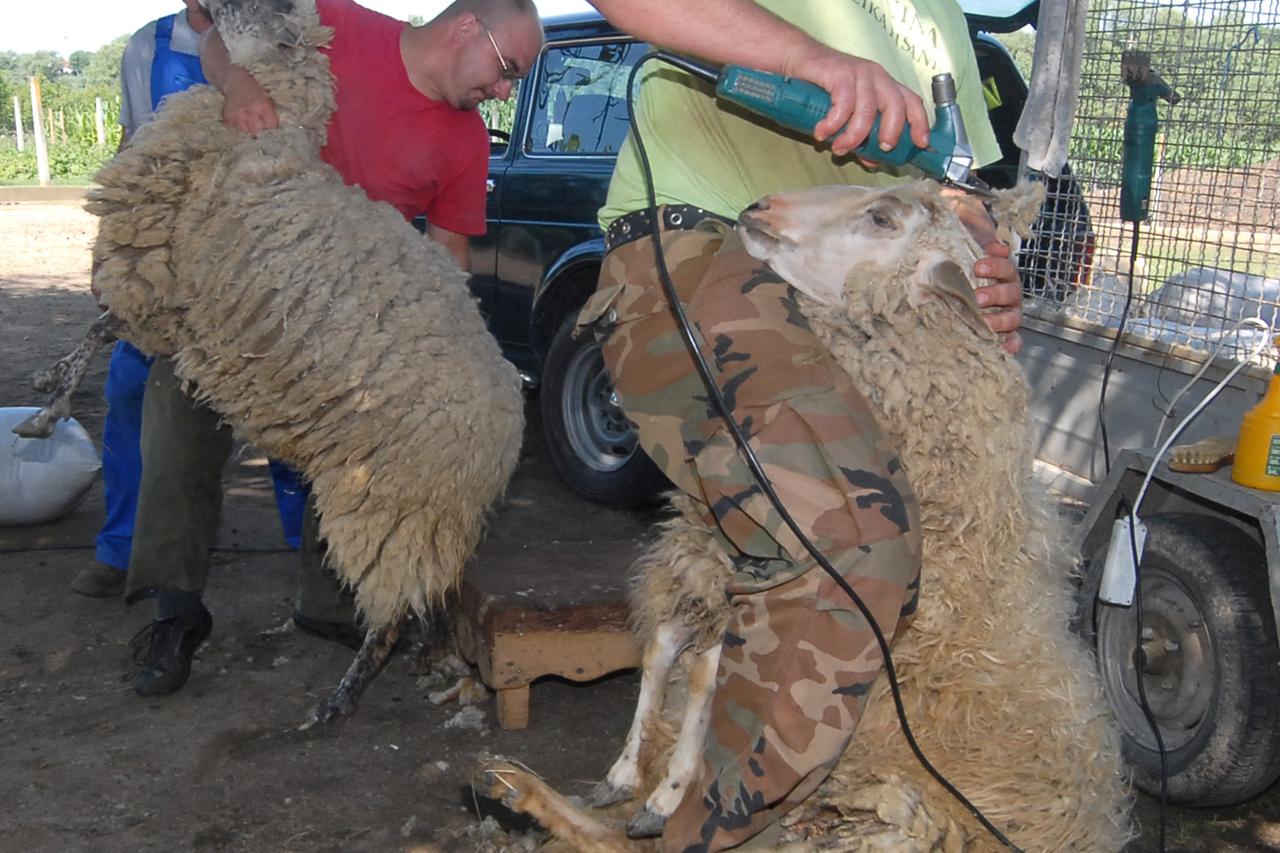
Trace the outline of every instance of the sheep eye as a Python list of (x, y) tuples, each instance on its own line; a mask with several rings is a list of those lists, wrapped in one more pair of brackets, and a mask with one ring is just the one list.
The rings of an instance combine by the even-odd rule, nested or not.
[(880, 211), (872, 211), (871, 216), (873, 224), (878, 228), (883, 229), (892, 229), (896, 227), (896, 224), (892, 218)]

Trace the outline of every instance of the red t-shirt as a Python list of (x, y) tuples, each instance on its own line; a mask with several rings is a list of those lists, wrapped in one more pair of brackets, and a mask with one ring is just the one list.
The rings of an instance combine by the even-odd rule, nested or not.
[(335, 31), (327, 51), (336, 83), (336, 109), (327, 125), (328, 141), (320, 155), (351, 185), (361, 187), (371, 199), (392, 203), (408, 220), (422, 213), (433, 226), (458, 233), (476, 236), (485, 232), (485, 181), (487, 177), (489, 145), (487, 129), (477, 111), (463, 111), (420, 94), (410, 83), (400, 53), (399, 38), (405, 23), (357, 5), (353, 0), (316, 0), (321, 22)]

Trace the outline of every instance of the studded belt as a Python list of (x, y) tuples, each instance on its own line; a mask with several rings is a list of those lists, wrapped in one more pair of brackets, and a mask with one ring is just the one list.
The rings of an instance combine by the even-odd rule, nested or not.
[[(653, 231), (651, 212), (649, 209), (641, 209), (619, 217), (609, 224), (605, 237), (606, 251), (611, 251), (634, 240), (651, 235)], [(705, 220), (714, 220), (733, 227), (734, 221), (719, 215), (694, 206), (677, 204), (661, 206), (658, 210), (662, 225), (662, 231), (691, 229)]]

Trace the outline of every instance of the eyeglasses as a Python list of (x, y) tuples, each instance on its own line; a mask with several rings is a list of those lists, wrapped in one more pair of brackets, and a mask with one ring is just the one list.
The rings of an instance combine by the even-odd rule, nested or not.
[(517, 82), (520, 78), (518, 72), (512, 67), (515, 63), (510, 63), (505, 59), (501, 50), (490, 28), (482, 21), (480, 21), (500, 63), (502, 70), (501, 78), (508, 82)]

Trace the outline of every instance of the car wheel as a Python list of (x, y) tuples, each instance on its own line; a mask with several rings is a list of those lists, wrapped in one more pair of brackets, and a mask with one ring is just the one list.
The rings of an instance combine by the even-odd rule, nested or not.
[(1106, 546), (1090, 559), (1080, 602), (1086, 634), (1093, 644), (1105, 693), (1122, 731), (1123, 754), (1134, 771), (1136, 785), (1145, 792), (1158, 796), (1161, 785), (1160, 757), (1156, 742), (1139, 701), (1137, 683), (1139, 675), (1165, 745), (1169, 799), (1194, 806), (1215, 806), (1240, 802), (1266, 789), (1280, 774), (1280, 656), (1269, 594), (1267, 565), (1262, 548), (1248, 535), (1220, 518), (1190, 514), (1163, 514), (1147, 518), (1148, 535), (1141, 561), (1143, 620), (1141, 649), (1137, 639), (1136, 608), (1110, 605), (1097, 600)]
[(591, 501), (613, 507), (630, 508), (653, 504), (669, 482), (639, 446), (634, 430), (621, 411), (598, 342), (590, 332), (575, 336), (576, 311), (565, 319), (553, 339), (544, 364), (540, 408), (550, 458), (565, 481), (576, 493)]

